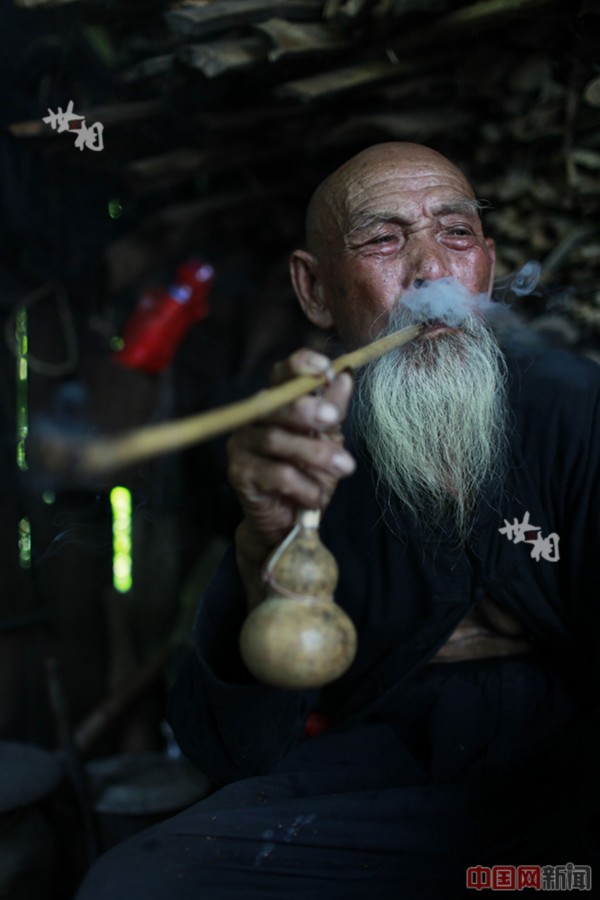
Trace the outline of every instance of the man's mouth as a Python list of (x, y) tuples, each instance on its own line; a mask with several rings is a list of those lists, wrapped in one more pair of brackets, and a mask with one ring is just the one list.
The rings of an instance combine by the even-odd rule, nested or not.
[(450, 331), (454, 331), (457, 329), (438, 319), (429, 319), (424, 322), (424, 329), (421, 335), (421, 339), (431, 338)]

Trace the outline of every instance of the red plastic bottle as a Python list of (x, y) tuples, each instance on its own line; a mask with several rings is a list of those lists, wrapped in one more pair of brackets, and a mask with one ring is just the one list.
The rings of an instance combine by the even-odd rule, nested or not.
[(210, 264), (199, 259), (190, 259), (178, 266), (174, 283), (167, 288), (152, 288), (143, 294), (123, 333), (124, 347), (115, 353), (115, 360), (123, 366), (151, 373), (161, 372), (169, 365), (182, 338), (190, 326), (206, 317), (209, 313), (208, 298), (215, 276), (214, 269)]

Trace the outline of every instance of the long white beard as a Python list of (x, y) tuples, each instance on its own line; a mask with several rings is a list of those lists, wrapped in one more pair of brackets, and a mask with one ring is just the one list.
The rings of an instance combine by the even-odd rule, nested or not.
[[(426, 525), (434, 527), (449, 517), (455, 536), (464, 542), (472, 526), (472, 514), (482, 487), (489, 479), (502, 476), (506, 457), (506, 368), (503, 355), (492, 331), (474, 313), (468, 313), (459, 330), (427, 339), (417, 339), (371, 363), (359, 375), (356, 393), (356, 425), (373, 461), (379, 486), (389, 489)], [(390, 317), (386, 334), (415, 321), (415, 315), (399, 305)]]

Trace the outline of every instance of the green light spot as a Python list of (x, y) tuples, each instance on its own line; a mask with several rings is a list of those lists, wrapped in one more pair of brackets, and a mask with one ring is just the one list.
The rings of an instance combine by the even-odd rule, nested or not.
[(118, 198), (112, 198), (108, 203), (108, 211), (109, 215), (112, 219), (116, 219), (121, 217), (123, 210), (121, 202)]
[(29, 518), (23, 517), (18, 524), (18, 540), (19, 562), (22, 569), (29, 569), (31, 566), (31, 532)]
[(18, 468), (23, 471), (28, 469), (26, 454), (26, 441), (28, 433), (28, 367), (27, 363), (28, 341), (28, 332), (27, 311), (24, 307), (17, 311), (15, 319), (16, 369), (16, 459)]
[(54, 503), (56, 499), (55, 492), (49, 490), (45, 490), (42, 494), (42, 499), (45, 504), (50, 505)]
[(106, 27), (95, 25), (82, 25), (81, 30), (88, 42), (105, 65), (110, 68), (116, 67), (118, 63), (117, 51), (115, 45), (114, 39), (111, 33)]
[(17, 442), (16, 453), (17, 464), (18, 468), (22, 471), (26, 471), (28, 468), (25, 449), (25, 440), (20, 438)]
[(110, 338), (109, 345), (112, 350), (117, 351), (121, 350), (125, 345), (124, 339), (118, 336), (114, 336)]
[(132, 502), (131, 493), (127, 488), (119, 486), (112, 489), (110, 495), (112, 514), (113, 554), (113, 586), (119, 592), (124, 593), (130, 590), (132, 586)]

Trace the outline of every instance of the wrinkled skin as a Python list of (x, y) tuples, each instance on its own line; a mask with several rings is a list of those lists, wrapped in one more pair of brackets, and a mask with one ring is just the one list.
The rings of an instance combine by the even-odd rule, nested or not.
[[(320, 328), (335, 327), (346, 347), (367, 343), (385, 324), (387, 313), (416, 280), (452, 276), (474, 293), (490, 293), (495, 261), (493, 242), (484, 236), (472, 189), (460, 171), (433, 150), (413, 144), (393, 143), (373, 146), (350, 160), (321, 185), (310, 204), (307, 217), (307, 249), (295, 250), (290, 259), (292, 284), (306, 316)], [(353, 458), (342, 447), (341, 427), (352, 391), (352, 378), (344, 372), (318, 397), (306, 396), (257, 424), (236, 432), (229, 441), (229, 477), (243, 507), (245, 517), (236, 534), (237, 561), (251, 608), (262, 599), (261, 567), (273, 547), (280, 542), (290, 528), (298, 507), (326, 509), (339, 479), (355, 470)], [(309, 350), (300, 350), (274, 369), (274, 384), (300, 374), (325, 371), (330, 361)]]
[(369, 342), (389, 310), (416, 281), (452, 276), (473, 293), (489, 293), (492, 286), (495, 256), (493, 241), (485, 238), (472, 190), (464, 177), (452, 164), (433, 151), (411, 144), (384, 144), (366, 151), (340, 169), (315, 196), (309, 210), (308, 225), (310, 251), (297, 251), (292, 255), (291, 270), (294, 287), (306, 314), (318, 327), (328, 328), (334, 325), (347, 347)]

